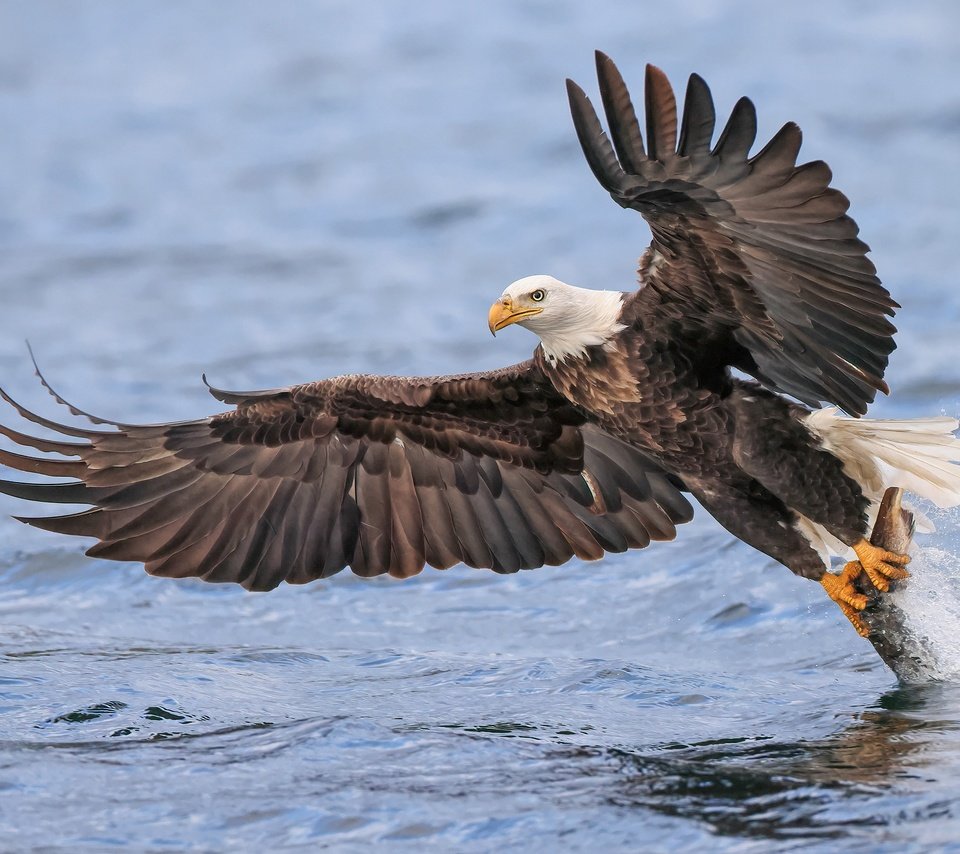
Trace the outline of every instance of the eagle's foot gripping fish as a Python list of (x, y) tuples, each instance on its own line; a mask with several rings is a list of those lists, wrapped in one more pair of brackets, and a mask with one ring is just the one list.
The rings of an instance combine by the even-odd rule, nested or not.
[(855, 583), (863, 572), (876, 590), (883, 593), (889, 592), (891, 581), (902, 581), (911, 575), (903, 566), (911, 561), (909, 555), (887, 550), (862, 539), (852, 547), (860, 560), (849, 561), (839, 574), (826, 573), (821, 579), (821, 583), (828, 595), (839, 607), (862, 637), (870, 637), (870, 628), (859, 612), (865, 609), (869, 601), (868, 596), (858, 592)]
[(856, 590), (853, 583), (860, 575), (863, 570), (860, 561), (852, 561), (847, 563), (839, 574), (825, 573), (820, 580), (828, 596), (835, 602), (857, 631), (863, 637), (868, 637), (870, 633), (869, 628), (858, 613), (866, 607), (868, 601), (867, 597)]
[(910, 562), (909, 555), (896, 553), (873, 545), (864, 538), (852, 547), (859, 558), (858, 562), (874, 586), (881, 592), (889, 591), (891, 581), (905, 580), (911, 574), (903, 566)]

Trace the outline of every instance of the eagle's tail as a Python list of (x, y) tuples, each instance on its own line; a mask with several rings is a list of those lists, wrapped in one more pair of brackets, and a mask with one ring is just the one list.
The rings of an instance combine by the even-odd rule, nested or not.
[[(853, 419), (839, 415), (837, 409), (831, 407), (812, 412), (805, 420), (806, 425), (821, 441), (824, 447), (842, 460), (847, 474), (857, 481), (870, 501), (869, 522), (873, 527), (885, 489), (891, 486), (899, 486), (944, 508), (960, 505), (960, 440), (954, 434), (960, 426), (957, 419), (946, 417), (906, 420)], [(800, 527), (829, 567), (829, 554), (852, 558), (853, 552), (819, 525), (801, 517)], [(924, 515), (914, 509), (918, 531), (932, 531), (935, 527)]]
[(960, 505), (960, 440), (954, 434), (960, 425), (956, 418), (944, 417), (909, 420), (879, 420), (846, 418), (839, 415), (835, 408), (826, 408), (811, 413), (806, 420), (807, 425), (821, 440), (825, 448), (843, 460), (846, 472), (858, 481), (868, 497), (878, 502), (888, 486), (899, 486), (944, 508)]

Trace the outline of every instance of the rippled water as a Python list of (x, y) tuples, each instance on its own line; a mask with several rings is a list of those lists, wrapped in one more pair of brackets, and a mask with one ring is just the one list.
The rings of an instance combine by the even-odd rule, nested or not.
[[(348, 371), (427, 373), (489, 368), (527, 357), (534, 341), (522, 331), (489, 338), (485, 309), (508, 281), (538, 271), (596, 287), (626, 288), (647, 231), (595, 187), (571, 131), (561, 82), (569, 74), (592, 90), (592, 49), (605, 48), (638, 86), (644, 61), (658, 62), (678, 82), (695, 69), (709, 79), (721, 110), (747, 92), (758, 102), (762, 134), (793, 118), (805, 127), (807, 156), (828, 158), (902, 311), (900, 345), (888, 374), (896, 394), (875, 412), (895, 416), (960, 411), (957, 263), (960, 127), (960, 13), (955, 3), (603, 3), (508, 1), (478, 4), (214, 3), (0, 4), (0, 378), (17, 397), (48, 412), (53, 405), (34, 382), (22, 341), (29, 337), (49, 378), (86, 408), (123, 420), (171, 420), (217, 411), (198, 375), (225, 387), (268, 387)], [(139, 568), (85, 559), (80, 544), (13, 523), (14, 501), (1, 501), (0, 527), (0, 848), (42, 851), (395, 847), (461, 850), (765, 850), (781, 848), (932, 850), (960, 840), (960, 687), (949, 681), (902, 689), (816, 586), (797, 579), (699, 517), (675, 543), (603, 561), (504, 577), (460, 568), (403, 583), (347, 577), (267, 594), (146, 577)], [(927, 623), (947, 629), (941, 651), (957, 665), (953, 516), (915, 564), (945, 590)]]

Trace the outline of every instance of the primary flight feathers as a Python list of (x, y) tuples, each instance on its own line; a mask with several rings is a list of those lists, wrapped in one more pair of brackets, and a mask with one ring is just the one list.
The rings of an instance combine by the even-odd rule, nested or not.
[(640, 547), (675, 535), (675, 525), (690, 519), (691, 507), (651, 458), (591, 425), (551, 389), (531, 361), (487, 374), (413, 379), (353, 375), (265, 393), (212, 392), (238, 406), (234, 411), (192, 422), (155, 426), (132, 426), (96, 419), (116, 430), (98, 431), (59, 424), (34, 414), (3, 394), (25, 419), (77, 441), (32, 437), (0, 425), (0, 432), (19, 444), (76, 458), (70, 461), (35, 459), (0, 450), (0, 462), (15, 469), (77, 480), (69, 483), (0, 483), (1, 491), (27, 500), (94, 505), (81, 514), (21, 520), (46, 530), (98, 538), (89, 555), (144, 562), (151, 574), (237, 582), (255, 591), (327, 577), (349, 565), (356, 574), (410, 576), (428, 564), (442, 569), (460, 563), (509, 572)]

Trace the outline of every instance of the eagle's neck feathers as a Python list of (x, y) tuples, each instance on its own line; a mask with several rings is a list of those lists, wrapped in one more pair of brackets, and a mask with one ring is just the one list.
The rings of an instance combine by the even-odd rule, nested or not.
[(627, 327), (620, 321), (623, 304), (623, 293), (616, 291), (599, 291), (572, 287), (563, 296), (569, 304), (564, 306), (565, 310), (553, 316), (539, 316), (535, 325), (531, 322), (530, 327), (540, 338), (544, 355), (550, 363), (557, 363), (585, 356), (588, 348), (594, 346), (612, 347), (615, 335)]

